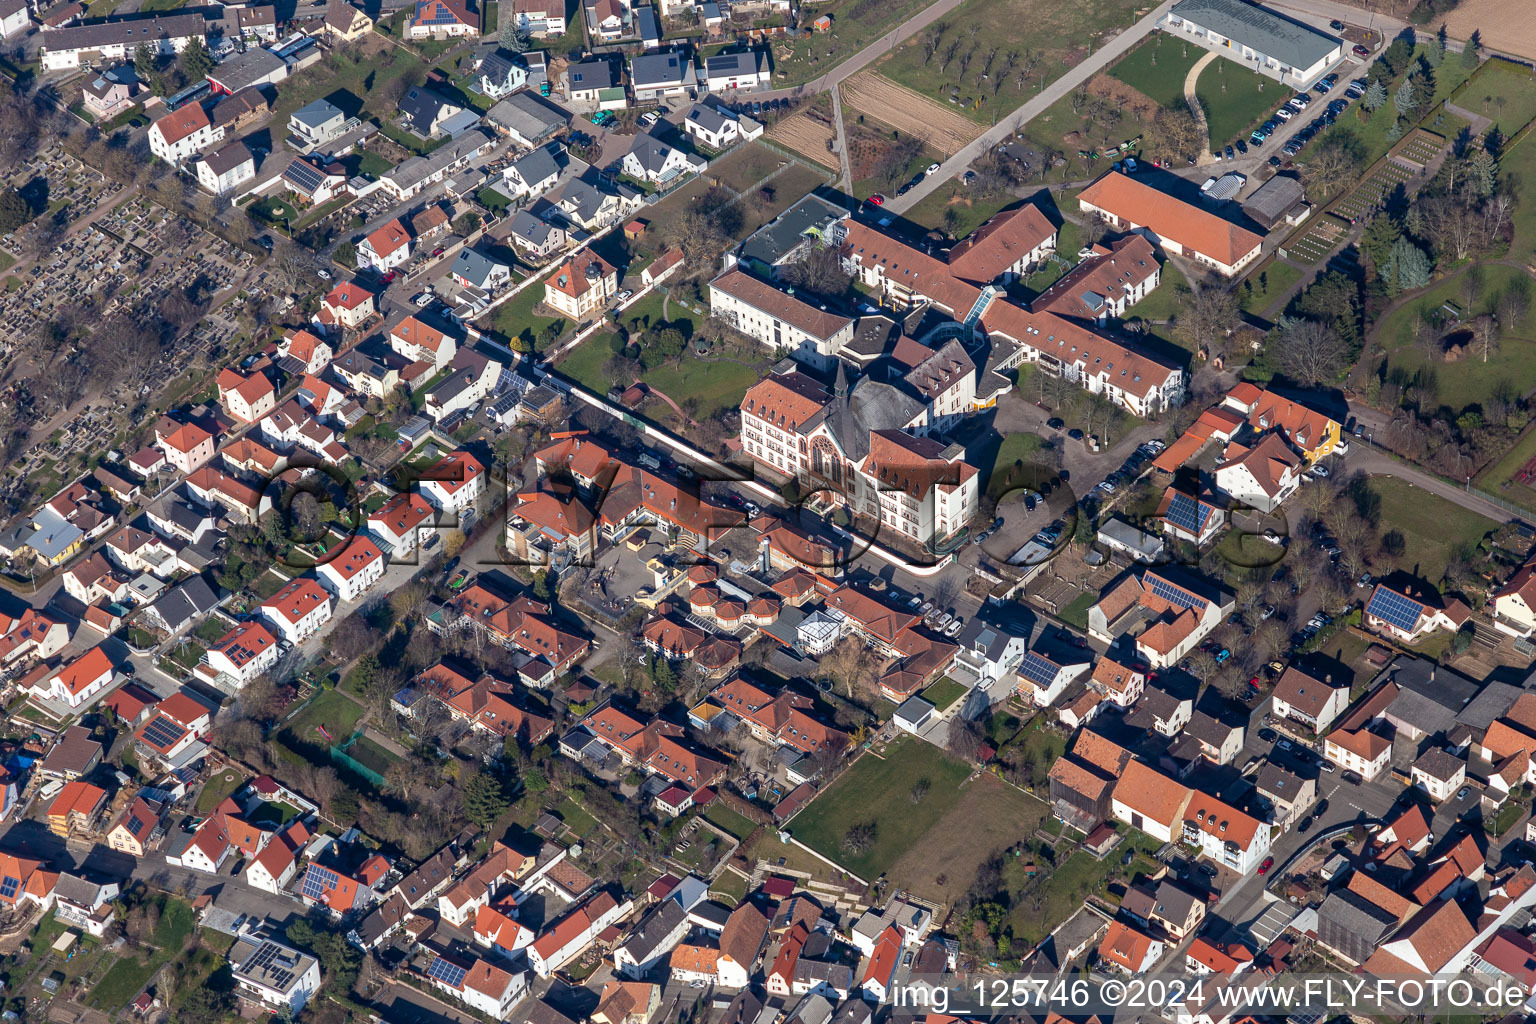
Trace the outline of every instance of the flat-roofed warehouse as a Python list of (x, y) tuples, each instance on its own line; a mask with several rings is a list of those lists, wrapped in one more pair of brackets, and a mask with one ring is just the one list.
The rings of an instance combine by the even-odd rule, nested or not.
[(1244, 0), (1180, 0), (1161, 21), (1161, 27), (1253, 70), (1297, 88), (1306, 89), (1342, 56), (1343, 41)]

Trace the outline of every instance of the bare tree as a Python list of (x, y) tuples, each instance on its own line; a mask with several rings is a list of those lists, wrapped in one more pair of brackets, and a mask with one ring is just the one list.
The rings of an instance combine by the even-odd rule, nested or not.
[(1235, 295), (1218, 287), (1204, 286), (1184, 292), (1176, 319), (1175, 332), (1192, 347), (1215, 353), (1236, 324), (1241, 322), (1238, 301)]
[(1332, 327), (1318, 321), (1304, 320), (1295, 323), (1281, 333), (1277, 341), (1280, 346), (1278, 365), (1286, 375), (1299, 383), (1315, 386), (1335, 381), (1346, 366), (1349, 354), (1348, 347)]
[(1491, 355), (1498, 353), (1500, 339), (1498, 323), (1494, 316), (1485, 314), (1477, 317), (1473, 325), (1475, 343), (1484, 363), (1486, 363)]

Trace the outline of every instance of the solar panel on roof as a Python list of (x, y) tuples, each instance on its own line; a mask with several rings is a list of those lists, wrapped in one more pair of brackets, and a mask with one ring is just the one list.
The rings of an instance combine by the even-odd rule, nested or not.
[(323, 175), (306, 161), (296, 161), (289, 166), (284, 176), (304, 190), (313, 191), (323, 183)]
[(443, 982), (449, 986), (455, 988), (461, 987), (467, 972), (465, 968), (439, 956), (428, 966), (427, 973), (429, 977)]
[(1161, 578), (1149, 574), (1144, 578), (1144, 582), (1155, 596), (1184, 609), (1205, 607), (1206, 602), (1185, 590), (1172, 584)]
[(1367, 607), (1367, 614), (1374, 616), (1405, 632), (1411, 632), (1417, 624), (1423, 610), (1423, 605), (1389, 589), (1379, 586)]
[(0, 882), (0, 897), (10, 901), (14, 899), (21, 885), (20, 879), (10, 876), (5, 876)]
[(1032, 682), (1043, 685), (1048, 685), (1054, 680), (1059, 670), (1057, 666), (1038, 653), (1031, 651), (1026, 656), (1019, 669), (1019, 673)]
[(1211, 512), (1210, 507), (1188, 495), (1176, 493), (1171, 501), (1165, 517), (1177, 527), (1198, 536)]
[(339, 875), (335, 872), (316, 864), (310, 864), (301, 885), (301, 894), (306, 898), (317, 902), (325, 900), (329, 892), (335, 890), (339, 884)]
[(146, 742), (160, 749), (168, 748), (185, 736), (187, 730), (163, 715), (158, 717), (146, 727), (143, 735)]
[(136, 814), (131, 814), (126, 823), (126, 827), (131, 834), (137, 835), (141, 830), (143, 823), (140, 817)]

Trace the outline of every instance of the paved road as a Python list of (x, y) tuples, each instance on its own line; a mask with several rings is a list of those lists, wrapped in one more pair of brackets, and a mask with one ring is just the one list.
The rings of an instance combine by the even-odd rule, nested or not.
[(1386, 429), (1389, 419), (1378, 409), (1350, 403), (1349, 412), (1366, 429), (1366, 437), (1351, 440), (1352, 451), (1345, 461), (1347, 470), (1361, 469), (1372, 475), (1395, 476), (1472, 511), (1501, 523), (1512, 521), (1516, 516), (1502, 507), (1463, 487), (1458, 487), (1379, 450), (1367, 439)]
[(1081, 63), (1050, 84), (1040, 93), (945, 161), (938, 172), (929, 175), (905, 196), (887, 199), (886, 206), (895, 212), (904, 212), (920, 201), (946, 180), (963, 173), (970, 164), (993, 146), (1003, 142), (1030, 121), (1111, 64), (1156, 29), (1157, 25), (1176, 0), (1165, 0), (1154, 9)]

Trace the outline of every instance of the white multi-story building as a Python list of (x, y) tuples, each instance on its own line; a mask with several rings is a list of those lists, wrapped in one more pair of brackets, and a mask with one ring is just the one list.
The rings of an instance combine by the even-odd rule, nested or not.
[(253, 154), (243, 142), (237, 140), (208, 155), (196, 164), (196, 171), (199, 183), (207, 190), (215, 195), (224, 195), (256, 177), (256, 168)]
[(710, 282), (711, 313), (740, 332), (753, 338), (771, 350), (786, 354), (821, 371), (830, 369), (839, 352), (853, 338), (854, 322), (850, 316), (825, 309), (824, 304), (807, 302), (769, 283), (733, 268)]
[(1342, 40), (1245, 0), (1181, 0), (1164, 17), (1158, 26), (1183, 39), (1187, 39), (1223, 57), (1293, 87), (1307, 90), (1324, 71), (1342, 58)]
[(114, 667), (102, 649), (98, 645), (37, 682), (25, 687), (34, 699), (55, 701), (72, 709), (79, 708), (110, 687), (116, 677)]
[(139, 47), (146, 46), (156, 55), (167, 56), (181, 52), (194, 39), (205, 40), (207, 21), (201, 14), (170, 14), (153, 17), (94, 22), (50, 30), (40, 36), (39, 56), (42, 71), (71, 70), (88, 64), (101, 65), (114, 61), (132, 61)]
[(344, 548), (317, 568), (317, 575), (321, 584), (340, 602), (357, 601), (367, 589), (382, 579), (385, 567), (385, 557), (373, 541), (362, 535), (351, 539)]
[(258, 621), (240, 623), (208, 648), (196, 671), (200, 677), (206, 678), (225, 689), (239, 689), (274, 667), (280, 656), (276, 639), (268, 629)]
[(153, 154), (168, 163), (177, 166), (224, 137), (224, 126), (214, 126), (205, 110), (195, 101), (162, 116), (151, 125), (148, 134), (150, 149)]
[(319, 989), (321, 981), (320, 965), (316, 958), (282, 944), (267, 936), (263, 930), (251, 929), (241, 935), (230, 949), (229, 958), (238, 996), (242, 1001), (253, 1002), (270, 1011), (287, 1011), (296, 1016)]
[(297, 644), (313, 635), (330, 619), (333, 612), (333, 599), (315, 578), (306, 576), (294, 579), (277, 593), (259, 606), (259, 612), (263, 619), (272, 625), (281, 638), (292, 644)]
[(799, 372), (773, 374), (750, 389), (741, 404), (743, 450), (757, 463), (800, 480), (803, 487), (833, 495), (855, 514), (920, 544), (935, 544), (953, 536), (975, 516), (979, 507), (979, 472), (966, 461), (962, 445), (946, 445), (927, 437), (928, 409), (921, 398), (890, 384), (863, 377), (850, 389), (844, 364), (839, 361), (833, 393)]
[(461, 449), (451, 453), (426, 471), (418, 482), (418, 491), (439, 513), (461, 515), (464, 511), (473, 507), (486, 490), (487, 476), (484, 466), (469, 452)]
[(437, 512), (425, 498), (415, 493), (401, 493), (394, 496), (368, 518), (367, 529), (391, 559), (398, 561), (410, 557), (434, 530)]
[(410, 234), (398, 219), (392, 219), (368, 235), (357, 247), (357, 263), (360, 269), (373, 269), (383, 273), (402, 265), (410, 258), (412, 247)]

